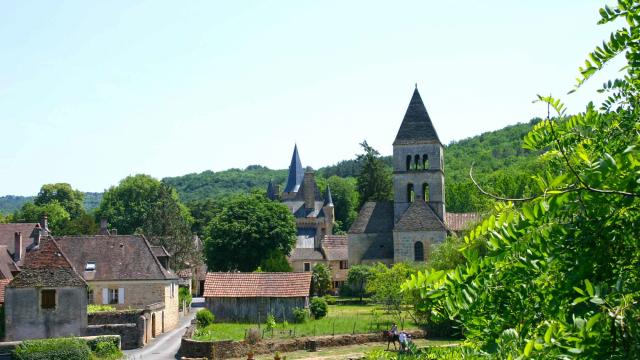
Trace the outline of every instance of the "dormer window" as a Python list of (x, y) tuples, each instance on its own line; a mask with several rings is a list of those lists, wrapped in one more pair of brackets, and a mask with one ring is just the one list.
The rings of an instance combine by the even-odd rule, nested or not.
[(86, 263), (85, 270), (86, 271), (95, 271), (96, 269), (96, 262), (94, 261), (89, 261)]

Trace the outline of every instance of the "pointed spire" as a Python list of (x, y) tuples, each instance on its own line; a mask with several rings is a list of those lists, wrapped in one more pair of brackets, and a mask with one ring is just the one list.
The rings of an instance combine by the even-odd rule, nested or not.
[(300, 158), (298, 153), (297, 144), (295, 144), (293, 153), (291, 161), (289, 168), (289, 172), (286, 186), (284, 192), (290, 193), (293, 192), (298, 192), (299, 188), (302, 183), (304, 175), (304, 170), (302, 166)]
[(277, 196), (274, 185), (273, 186), (273, 181), (274, 180), (270, 179), (267, 188), (267, 198), (269, 198), (271, 200), (276, 200), (277, 198)]
[(333, 204), (331, 192), (329, 185), (327, 185), (325, 193), (325, 199), (323, 207), (328, 206), (333, 206)]
[(437, 133), (433, 125), (417, 88), (417, 83), (416, 87), (395, 140), (393, 145), (397, 145), (421, 143), (431, 143), (435, 142), (440, 143)]

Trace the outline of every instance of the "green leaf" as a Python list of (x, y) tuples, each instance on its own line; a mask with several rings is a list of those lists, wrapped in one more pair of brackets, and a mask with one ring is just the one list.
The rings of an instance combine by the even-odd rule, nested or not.
[(592, 285), (588, 279), (586, 279), (584, 280), (587, 292), (589, 295), (589, 296), (593, 297), (594, 295), (594, 290)]
[(526, 345), (524, 351), (524, 355), (527, 357), (529, 357), (534, 347), (534, 340), (532, 339), (533, 340), (529, 340)]

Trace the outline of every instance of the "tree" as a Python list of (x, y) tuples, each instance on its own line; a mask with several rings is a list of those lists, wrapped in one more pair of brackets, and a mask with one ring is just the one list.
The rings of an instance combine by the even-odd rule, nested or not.
[(370, 266), (365, 265), (354, 265), (349, 268), (347, 278), (347, 282), (359, 297), (361, 302), (363, 301), (363, 297), (365, 293), (365, 285), (371, 274)]
[[(601, 25), (619, 20), (625, 24), (589, 55), (578, 82), (578, 87), (619, 54), (625, 54), (627, 64), (624, 78), (606, 82), (601, 90), (609, 96), (598, 109), (591, 102), (582, 113), (568, 115), (561, 100), (540, 95), (539, 100), (549, 105), (557, 116), (538, 123), (524, 139), (524, 147), (541, 154), (540, 159), (548, 162), (550, 171), (530, 174), (536, 185), (530, 196), (515, 199), (488, 191), (478, 182), (478, 190), (499, 202), (496, 211), (466, 237), (463, 252), (466, 261), (438, 279), (425, 272), (405, 283), (403, 290), (418, 296), (418, 306), (435, 308), (447, 317), (456, 319), (464, 329), (467, 347), (490, 358), (589, 359), (632, 359), (640, 353), (640, 310), (637, 305), (640, 301), (640, 226), (640, 183), (637, 178), (640, 171), (640, 108), (640, 36), (640, 2), (619, 0), (617, 6), (601, 8)], [(487, 249), (485, 254), (474, 251), (470, 245), (481, 242)]]
[(371, 201), (388, 200), (392, 199), (392, 194), (391, 171), (383, 162), (378, 151), (373, 148), (365, 141), (360, 144), (365, 153), (357, 155), (357, 160), (363, 163), (357, 178), (357, 185), (361, 204), (367, 201)]
[(159, 181), (147, 175), (137, 175), (127, 177), (119, 182), (119, 184), (108, 189), (104, 194), (97, 212), (97, 217), (104, 217), (108, 219), (110, 224), (121, 234), (132, 234), (141, 229), (145, 222), (146, 217), (154, 204), (158, 201), (161, 185)]
[(172, 256), (173, 268), (177, 270), (187, 267), (192, 267), (200, 264), (202, 255), (197, 253), (190, 228), (190, 223), (191, 217), (188, 209), (179, 202), (176, 191), (168, 185), (161, 183), (156, 196), (156, 200), (150, 207), (146, 214), (144, 214), (144, 222), (141, 231), (154, 245), (162, 245)]
[(366, 285), (366, 291), (372, 295), (372, 299), (377, 303), (384, 305), (388, 311), (395, 317), (397, 322), (403, 325), (405, 320), (403, 311), (403, 306), (406, 302), (406, 296), (401, 291), (401, 286), (405, 281), (409, 279), (410, 275), (416, 273), (418, 269), (407, 263), (396, 263), (390, 268), (380, 262), (370, 268), (370, 275), (367, 280)]
[(289, 255), (291, 250), (295, 243), (296, 226), (294, 218), (287, 206), (270, 200), (264, 196), (256, 194), (248, 195), (234, 195), (220, 202), (221, 211), (216, 214), (204, 231), (207, 263), (210, 269), (214, 271), (253, 271), (260, 265), (266, 257), (274, 256), (274, 252), (283, 255)]
[(70, 184), (64, 183), (56, 183), (54, 184), (47, 184), (43, 185), (34, 200), (34, 204), (40, 206), (56, 202), (65, 209), (71, 218), (77, 218), (85, 213), (83, 205), (84, 195), (81, 191), (73, 189)]
[(66, 227), (71, 218), (69, 214), (62, 205), (59, 204), (57, 200), (52, 200), (51, 202), (41, 205), (37, 205), (31, 202), (25, 203), (21, 209), (13, 215), (14, 221), (23, 222), (31, 222), (36, 223), (40, 221), (44, 215), (47, 215), (49, 228), (53, 234), (65, 234), (61, 230)]
[(336, 221), (339, 225), (338, 229), (334, 229), (334, 233), (342, 231), (347, 231), (357, 216), (357, 211), (359, 203), (359, 196), (357, 188), (357, 181), (354, 177), (342, 178), (334, 175), (323, 181), (319, 178), (319, 184), (324, 194), (327, 185), (329, 186), (331, 191), (334, 205), (335, 217)]
[(313, 294), (319, 296), (323, 296), (327, 291), (331, 289), (331, 272), (328, 266), (322, 263), (318, 263), (313, 266), (312, 272), (312, 281), (311, 286)]
[(263, 259), (261, 263), (259, 268), (263, 271), (268, 272), (289, 272), (293, 271), (293, 270), (286, 257), (282, 252), (277, 251), (270, 254)]

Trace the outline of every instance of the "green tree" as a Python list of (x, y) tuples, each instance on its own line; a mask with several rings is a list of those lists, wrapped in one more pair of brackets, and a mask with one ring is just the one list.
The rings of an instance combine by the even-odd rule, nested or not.
[(286, 257), (283, 253), (279, 251), (275, 251), (270, 254), (263, 259), (261, 263), (259, 268), (263, 271), (268, 272), (289, 272), (293, 271), (293, 270)]
[(327, 291), (331, 289), (331, 272), (328, 266), (322, 263), (318, 263), (313, 266), (312, 272), (312, 281), (311, 285), (312, 293), (317, 296), (324, 296)]
[(21, 222), (38, 222), (42, 219), (43, 215), (47, 215), (49, 228), (53, 234), (63, 234), (65, 231), (59, 231), (66, 227), (71, 218), (70, 214), (65, 209), (57, 200), (52, 200), (51, 202), (41, 205), (37, 205), (31, 202), (25, 203), (21, 209), (13, 215), (14, 221)]
[(252, 271), (262, 264), (265, 257), (273, 256), (275, 252), (285, 255), (289, 254), (295, 243), (295, 236), (296, 232), (295, 219), (286, 205), (268, 200), (265, 196), (254, 194), (249, 195), (234, 195), (220, 202), (221, 211), (215, 215), (205, 230), (205, 244), (207, 263), (210, 269), (214, 271), (228, 271), (232, 270), (247, 271)]
[(202, 254), (196, 253), (195, 244), (192, 237), (190, 221), (191, 217), (188, 209), (179, 202), (176, 191), (168, 185), (161, 183), (155, 196), (156, 200), (150, 207), (144, 216), (143, 225), (140, 231), (155, 245), (162, 245), (172, 256), (173, 268), (177, 270), (190, 266), (200, 265)]
[(334, 204), (335, 216), (336, 220), (340, 225), (337, 231), (347, 231), (357, 216), (357, 212), (359, 203), (359, 196), (357, 188), (357, 181), (354, 177), (342, 178), (334, 175), (327, 179), (326, 183), (330, 188)]
[(119, 182), (119, 184), (108, 189), (104, 194), (97, 212), (97, 217), (104, 217), (108, 219), (111, 226), (117, 229), (118, 233), (123, 234), (132, 234), (141, 229), (145, 222), (147, 215), (158, 200), (161, 186), (161, 182), (147, 175), (136, 175), (127, 177)]
[(392, 199), (392, 194), (391, 171), (385, 164), (381, 158), (379, 152), (373, 148), (365, 141), (360, 144), (365, 153), (357, 155), (357, 160), (362, 163), (357, 179), (357, 185), (361, 204), (367, 201), (371, 201), (388, 200)]
[(370, 266), (364, 265), (354, 265), (349, 268), (347, 278), (347, 282), (349, 285), (360, 299), (360, 302), (362, 302), (365, 291), (365, 286), (371, 274)]
[[(573, 115), (566, 114), (564, 104), (551, 97), (538, 97), (556, 111), (556, 118), (542, 121), (525, 137), (524, 147), (539, 153), (553, 171), (530, 174), (536, 185), (530, 196), (510, 202), (501, 194), (492, 194), (484, 189), (492, 198), (506, 203), (497, 205), (497, 210), (465, 238), (466, 245), (463, 251), (466, 261), (437, 280), (427, 272), (414, 277), (403, 286), (405, 292), (411, 292), (419, 298), (418, 307), (436, 309), (446, 317), (457, 319), (464, 329), (468, 346), (489, 358), (586, 359), (632, 359), (640, 353), (640, 310), (637, 305), (640, 301), (640, 226), (640, 183), (637, 178), (640, 171), (640, 111), (638, 107), (640, 94), (640, 2), (619, 0), (617, 6), (601, 8), (601, 24), (622, 20), (624, 25), (590, 55), (579, 77), (579, 86), (619, 54), (626, 54), (626, 77), (604, 83), (602, 91), (608, 96), (599, 109), (590, 103), (584, 112)], [(487, 251), (484, 255), (468, 246), (477, 242), (485, 244)]]
[(54, 184), (47, 184), (43, 185), (34, 200), (35, 205), (41, 206), (56, 202), (64, 208), (71, 218), (77, 218), (85, 213), (83, 205), (84, 193), (78, 190), (74, 190), (68, 183), (56, 183)]
[(394, 316), (397, 322), (403, 325), (405, 320), (405, 315), (402, 311), (407, 299), (405, 295), (401, 291), (401, 286), (405, 281), (409, 279), (410, 275), (416, 273), (418, 269), (407, 263), (395, 263), (392, 267), (388, 267), (380, 262), (370, 268), (370, 275), (366, 283), (366, 291), (371, 294), (374, 301), (385, 306), (388, 312)]

